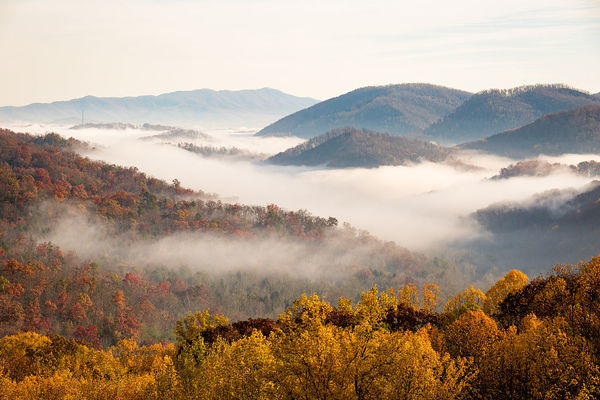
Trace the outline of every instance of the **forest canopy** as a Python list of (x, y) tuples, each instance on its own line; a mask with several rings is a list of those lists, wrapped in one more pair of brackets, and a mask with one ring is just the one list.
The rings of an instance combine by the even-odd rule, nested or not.
[[(177, 180), (170, 184), (147, 176), (133, 168), (124, 168), (83, 158), (73, 151), (84, 144), (52, 134), (37, 137), (0, 130), (0, 398), (165, 399), (581, 399), (600, 397), (600, 257), (575, 265), (557, 265), (550, 274), (532, 279), (513, 269), (484, 292), (473, 285), (457, 291), (452, 275), (462, 272), (447, 261), (415, 253), (338, 223), (334, 217), (315, 217), (304, 211), (285, 211), (275, 205), (251, 206), (224, 203), (213, 196), (183, 188)], [(90, 259), (38, 238), (59, 224), (64, 206), (84, 212), (93, 223), (102, 223), (128, 247), (174, 234), (209, 234), (227, 241), (244, 241), (254, 246), (264, 239), (293, 240), (315, 255), (325, 247), (339, 263), (315, 279), (300, 278), (276, 272), (266, 276), (251, 270), (195, 271), (184, 265), (136, 265), (114, 253)], [(350, 253), (356, 265), (342, 257)]]

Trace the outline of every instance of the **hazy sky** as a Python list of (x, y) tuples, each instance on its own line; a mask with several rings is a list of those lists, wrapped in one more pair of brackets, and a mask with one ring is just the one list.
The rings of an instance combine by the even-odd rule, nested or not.
[(436, 1), (362, 0), (132, 0), (124, 1), (102, 0), (0, 0), (0, 83), (0, 105), (18, 105), (78, 97), (86, 95), (113, 96), (152, 94), (201, 88), (236, 89), (271, 87), (293, 94), (325, 99), (365, 85), (410, 82), (429, 82), (474, 91), (492, 87), (507, 87), (540, 82), (561, 82), (594, 92), (600, 91), (600, 0), (505, 0), (501, 1), (473, 0)]

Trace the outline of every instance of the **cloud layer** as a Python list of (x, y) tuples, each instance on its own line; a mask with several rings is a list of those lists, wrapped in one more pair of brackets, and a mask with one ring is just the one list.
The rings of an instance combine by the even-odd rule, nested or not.
[[(264, 205), (273, 203), (290, 210), (305, 209), (315, 215), (326, 217), (333, 216), (386, 240), (392, 240), (407, 248), (422, 251), (437, 249), (455, 241), (472, 239), (484, 234), (477, 225), (466, 217), (474, 211), (499, 202), (522, 202), (539, 193), (552, 189), (573, 189), (574, 194), (592, 179), (564, 172), (545, 177), (522, 177), (505, 180), (488, 180), (513, 160), (475, 154), (463, 154), (462, 160), (479, 168), (464, 169), (442, 164), (425, 163), (409, 166), (332, 170), (274, 166), (255, 163), (214, 158), (205, 158), (159, 141), (142, 141), (138, 139), (149, 134), (141, 131), (71, 130), (53, 126), (57, 133), (96, 143), (96, 147), (86, 155), (92, 158), (120, 165), (136, 167), (152, 176), (170, 181), (176, 178), (186, 187), (217, 194), (226, 201), (252, 205)], [(263, 153), (274, 153), (298, 143), (297, 138), (255, 138), (248, 134), (213, 132), (211, 142), (197, 140), (195, 144), (226, 145)], [(593, 155), (567, 155), (559, 158), (545, 158), (551, 160), (571, 163), (582, 160), (599, 159)], [(26, 130), (42, 132), (49, 127), (29, 126)]]

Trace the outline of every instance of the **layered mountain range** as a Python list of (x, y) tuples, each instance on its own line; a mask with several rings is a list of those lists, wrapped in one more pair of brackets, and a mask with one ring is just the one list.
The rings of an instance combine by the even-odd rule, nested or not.
[(549, 114), (527, 125), (520, 128), (503, 132), (484, 139), (464, 144), (459, 148), (480, 150), (490, 153), (517, 158), (531, 157), (541, 154), (556, 155), (566, 153), (600, 153), (600, 106), (586, 106), (572, 110)]
[(526, 86), (505, 90), (492, 89), (473, 94), (461, 90), (421, 83), (365, 87), (322, 102), (312, 99), (292, 96), (273, 89), (230, 91), (201, 90), (169, 93), (157, 96), (114, 98), (85, 97), (81, 99), (20, 107), (0, 107), (0, 122), (21, 120), (48, 123), (80, 122), (82, 115), (87, 123), (83, 126), (104, 126), (107, 122), (120, 121), (124, 127), (145, 123), (175, 124), (182, 126), (230, 127), (262, 123), (289, 114), (259, 131), (258, 136), (291, 135), (314, 140), (272, 157), (269, 161), (276, 164), (339, 167), (372, 167), (382, 165), (398, 165), (419, 160), (440, 161), (456, 149), (439, 147), (458, 144), (457, 148), (482, 151), (517, 158), (548, 154), (596, 152), (600, 149), (600, 97), (559, 84)]
[(588, 105), (600, 105), (600, 100), (590, 94), (561, 85), (539, 85), (522, 87), (506, 90), (489, 90), (475, 94), (454, 111), (426, 129), (424, 133), (433, 140), (441, 142), (454, 144), (478, 139), (511, 129), (517, 128), (532, 122), (546, 114), (560, 111), (569, 110)]
[(549, 113), (569, 110), (588, 105), (600, 105), (600, 97), (560, 84), (525, 86), (506, 90), (492, 89), (473, 94), (454, 89), (426, 84), (403, 84), (362, 88), (322, 102), (287, 116), (259, 131), (257, 135), (293, 136), (311, 138), (342, 126), (350, 126), (399, 135), (411, 136), (444, 144), (456, 144), (484, 138), (491, 135), (526, 125)]
[(359, 167), (375, 167), (385, 165), (401, 165), (422, 161), (440, 162), (446, 160), (448, 156), (462, 150), (475, 150), (515, 158), (524, 158), (537, 156), (541, 154), (555, 155), (567, 153), (576, 153), (583, 154), (600, 152), (600, 106), (585, 106), (576, 109), (545, 115), (532, 123), (520, 128), (493, 135), (487, 138), (453, 147), (444, 147), (428, 141), (349, 127), (337, 128), (268, 159), (272, 163), (282, 165), (324, 166), (330, 168)]

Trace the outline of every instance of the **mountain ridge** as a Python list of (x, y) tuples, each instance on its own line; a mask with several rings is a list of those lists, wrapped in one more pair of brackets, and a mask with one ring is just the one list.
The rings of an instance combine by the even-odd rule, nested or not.
[(541, 154), (554, 155), (564, 153), (587, 153), (600, 152), (600, 106), (584, 106), (576, 109), (547, 114), (531, 123), (519, 128), (505, 131), (491, 136), (487, 138), (462, 144), (458, 147), (463, 149), (480, 150), (495, 154), (516, 158), (535, 156)]
[(318, 102), (316, 99), (294, 96), (275, 89), (262, 88), (235, 91), (225, 90), (200, 89), (187, 91), (178, 91), (155, 95), (116, 97), (99, 97), (90, 95), (74, 99), (57, 101), (49, 103), (34, 103), (23, 106), (10, 106), (0, 107), (0, 120), (9, 121), (24, 121), (50, 123), (81, 123), (82, 115), (86, 122), (104, 122), (121, 121), (129, 123), (145, 123), (200, 124), (219, 125), (220, 121), (226, 119), (236, 123), (250, 122), (259, 125)]
[(266, 162), (281, 165), (294, 165), (315, 166), (324, 165), (331, 168), (365, 167), (369, 168), (388, 165), (403, 165), (413, 162), (417, 162), (423, 159), (436, 162), (445, 160), (453, 151), (435, 144), (405, 137), (350, 127), (337, 128), (290, 149), (270, 157)]
[(540, 84), (517, 87), (510, 89), (489, 89), (476, 93), (453, 111), (424, 130), (424, 134), (432, 140), (446, 144), (460, 143), (480, 139), (497, 133), (524, 126), (549, 113), (568, 110), (587, 105), (600, 105), (600, 99), (586, 92), (560, 84)]
[(370, 86), (359, 88), (336, 97), (326, 100), (287, 116), (262, 129), (257, 136), (269, 135), (284, 136), (292, 135), (309, 139), (339, 127), (350, 126), (395, 134), (408, 134), (422, 130), (463, 103), (472, 93), (456, 89), (423, 83), (406, 83), (378, 86)]

